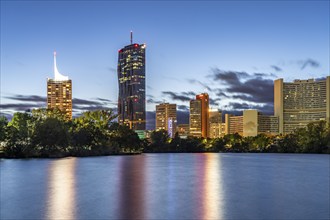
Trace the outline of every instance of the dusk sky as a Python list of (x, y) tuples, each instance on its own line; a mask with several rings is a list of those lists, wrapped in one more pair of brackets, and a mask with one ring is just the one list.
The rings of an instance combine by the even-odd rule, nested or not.
[(199, 93), (206, 92), (210, 95), (212, 107), (220, 109), (225, 112), (237, 112), (249, 108), (258, 109), (266, 114), (273, 114), (273, 80), (283, 77), (285, 82), (297, 79), (322, 78), (330, 75), (329, 52), (329, 1), (178, 1), (111, 1), (49, 1), (1, 1), (1, 112), (6, 115), (33, 108), (46, 107), (46, 94), (47, 78), (53, 78), (53, 51), (57, 50), (57, 64), (59, 72), (72, 78), (73, 92), (73, 113), (77, 115), (81, 111), (103, 108), (116, 108), (118, 93), (117, 70), (118, 50), (130, 42), (130, 31), (134, 31), (134, 43), (146, 43), (146, 83), (148, 128), (153, 128), (155, 104), (165, 101), (178, 104), (178, 117), (179, 123), (187, 122), (189, 100)]

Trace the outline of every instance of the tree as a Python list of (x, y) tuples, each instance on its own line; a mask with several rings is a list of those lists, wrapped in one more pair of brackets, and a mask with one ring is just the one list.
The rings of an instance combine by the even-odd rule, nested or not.
[(13, 116), (12, 120), (8, 124), (6, 129), (6, 133), (4, 150), (4, 154), (9, 157), (27, 157), (32, 156), (34, 149), (31, 143), (31, 138), (33, 130), (33, 126), (34, 122), (30, 114), (28, 113), (24, 113), (16, 112)]
[(36, 124), (33, 137), (33, 144), (41, 148), (42, 155), (47, 156), (58, 156), (67, 155), (67, 149), (69, 141), (69, 129), (67, 123), (57, 118), (50, 117)]
[(4, 116), (0, 116), (0, 143), (4, 141), (5, 141), (7, 128), (8, 122), (7, 118)]

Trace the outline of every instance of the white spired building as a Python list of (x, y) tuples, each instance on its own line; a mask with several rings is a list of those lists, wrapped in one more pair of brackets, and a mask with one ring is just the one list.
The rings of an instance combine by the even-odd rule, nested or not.
[(68, 76), (65, 76), (59, 73), (56, 63), (56, 52), (54, 52), (54, 79), (47, 79), (47, 107), (48, 109), (57, 108), (63, 112), (66, 116), (68, 120), (72, 119), (72, 82), (69, 78)]
[(283, 79), (277, 79), (274, 83), (274, 115), (279, 117), (279, 133), (286, 134), (294, 131), (296, 128), (305, 127), (308, 123), (321, 120), (325, 120), (330, 122), (330, 75), (323, 80), (316, 80), (312, 79), (304, 80), (294, 80), (294, 82), (283, 82)]

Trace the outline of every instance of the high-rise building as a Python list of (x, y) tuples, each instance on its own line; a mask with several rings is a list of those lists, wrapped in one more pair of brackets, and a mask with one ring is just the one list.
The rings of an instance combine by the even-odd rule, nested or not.
[(190, 119), (189, 117), (190, 125), (190, 135), (197, 137), (201, 137), (206, 138), (209, 136), (209, 97), (207, 93), (201, 93), (203, 94), (196, 95), (196, 100), (191, 100), (190, 103)]
[[(163, 129), (167, 131), (169, 131), (169, 118), (173, 119), (170, 121), (173, 122), (177, 120), (177, 117), (176, 104), (162, 103), (158, 105), (156, 105), (156, 129), (157, 131)], [(174, 128), (173, 128), (174, 130), (176, 129)]]
[(209, 112), (209, 137), (212, 138), (217, 138), (221, 137), (222, 125), (222, 113), (217, 109), (210, 109)]
[(225, 134), (233, 134), (237, 133), (241, 135), (242, 137), (243, 133), (243, 116), (234, 116), (230, 114), (225, 114), (225, 124), (226, 122), (225, 129)]
[(202, 131), (201, 112), (201, 101), (199, 100), (191, 100), (190, 103), (190, 107), (189, 122), (190, 130), (189, 128), (189, 133), (191, 136), (198, 137), (202, 137)]
[(145, 56), (146, 44), (141, 44), (133, 43), (132, 36), (132, 31), (131, 34), (131, 44), (126, 46), (118, 51), (118, 65), (117, 69), (118, 77), (119, 88), (118, 103), (118, 121), (120, 124), (124, 124), (128, 126), (134, 130), (146, 130), (146, 115), (145, 82)]
[(327, 120), (329, 123), (330, 117), (330, 75), (323, 80), (316, 80), (312, 79), (304, 80), (294, 80), (294, 82), (283, 82), (283, 79), (277, 79), (274, 83), (274, 110), (275, 116), (278, 116), (279, 120), (279, 133), (285, 134), (293, 132), (297, 128), (305, 127), (308, 123), (321, 120)]
[(196, 100), (200, 100), (201, 102), (201, 121), (202, 133), (202, 137), (205, 138), (209, 137), (209, 95), (206, 93), (201, 93), (203, 94), (196, 95)]
[(68, 77), (61, 74), (59, 72), (57, 68), (56, 59), (56, 52), (54, 52), (54, 79), (47, 78), (47, 108), (49, 109), (53, 109), (57, 108), (63, 112), (66, 116), (67, 120), (72, 118), (72, 82)]

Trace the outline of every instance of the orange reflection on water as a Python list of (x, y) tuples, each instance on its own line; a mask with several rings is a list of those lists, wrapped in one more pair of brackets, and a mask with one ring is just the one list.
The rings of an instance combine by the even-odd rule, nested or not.
[(205, 163), (204, 181), (203, 200), (203, 219), (223, 219), (223, 212), (222, 214), (223, 206), (223, 193), (222, 188), (221, 169), (219, 165), (221, 160), (220, 155), (216, 154), (204, 154), (206, 160)]
[(76, 215), (75, 208), (75, 172), (76, 158), (67, 158), (63, 159), (55, 160), (51, 163), (49, 173), (47, 207), (47, 219), (75, 219)]

